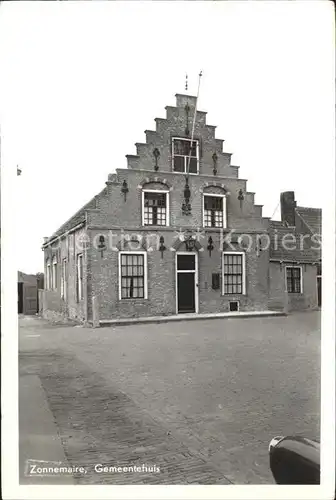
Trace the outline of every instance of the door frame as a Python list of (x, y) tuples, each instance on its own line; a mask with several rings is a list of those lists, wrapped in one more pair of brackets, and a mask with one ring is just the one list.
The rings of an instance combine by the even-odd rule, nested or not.
[[(199, 310), (199, 300), (198, 271), (198, 253), (194, 251), (177, 251), (175, 254), (175, 296), (176, 314), (179, 314), (178, 309), (178, 281), (177, 277), (178, 273), (195, 273), (194, 285), (195, 307), (195, 313), (198, 314)], [(185, 270), (177, 271), (177, 255), (195, 255), (195, 270)]]

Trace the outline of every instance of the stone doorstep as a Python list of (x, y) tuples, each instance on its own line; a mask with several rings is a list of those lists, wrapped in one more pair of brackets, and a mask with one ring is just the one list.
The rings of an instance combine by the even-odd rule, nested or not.
[(248, 311), (244, 312), (231, 312), (207, 314), (198, 314), (194, 313), (165, 316), (144, 317), (130, 318), (125, 318), (106, 320), (99, 320), (99, 326), (104, 327), (136, 324), (157, 323), (163, 323), (181, 321), (206, 320), (207, 319), (239, 319), (259, 317), (287, 316), (287, 313), (283, 311)]

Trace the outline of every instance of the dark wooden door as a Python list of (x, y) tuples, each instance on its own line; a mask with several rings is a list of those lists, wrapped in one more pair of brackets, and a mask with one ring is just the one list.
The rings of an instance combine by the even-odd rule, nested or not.
[(322, 303), (322, 282), (321, 277), (317, 277), (317, 291), (318, 307), (321, 307)]
[(32, 285), (24, 284), (24, 295), (23, 293), (24, 299), (23, 310), (24, 314), (30, 315), (32, 314), (36, 314), (38, 310), (37, 307), (37, 287), (36, 285)]
[(184, 313), (195, 312), (195, 272), (184, 272), (182, 273), (178, 273), (178, 281), (177, 285), (178, 299), (178, 313)]

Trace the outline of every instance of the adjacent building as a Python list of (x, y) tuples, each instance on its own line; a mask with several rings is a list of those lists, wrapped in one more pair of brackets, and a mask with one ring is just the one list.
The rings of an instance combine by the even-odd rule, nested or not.
[[(317, 281), (320, 252), (313, 249), (312, 232), (319, 231), (320, 210), (313, 225), (309, 224), (311, 211), (297, 207), (289, 194), (283, 194), (283, 219), (277, 223), (262, 215), (262, 206), (255, 203), (254, 193), (247, 190), (247, 180), (239, 178), (239, 167), (231, 164), (231, 154), (223, 150), (223, 140), (215, 137), (215, 127), (206, 122), (206, 112), (197, 110), (193, 138), (192, 125), (197, 97), (177, 94), (175, 106), (166, 106), (166, 118), (155, 118), (156, 130), (145, 130), (145, 143), (136, 143), (136, 154), (127, 155), (127, 168), (121, 168), (109, 175), (105, 188), (53, 234), (44, 240), (45, 288), (42, 295), (44, 316), (51, 318), (60, 316), (90, 322), (97, 316), (101, 320), (120, 318), (172, 315), (184, 313), (212, 313), (234, 311), (265, 311), (271, 309), (310, 309), (318, 306)], [(277, 233), (308, 234), (303, 247), (279, 252), (276, 245)]]
[(18, 314), (33, 315), (38, 313), (39, 307), (39, 290), (43, 288), (43, 274), (31, 275), (18, 271)]

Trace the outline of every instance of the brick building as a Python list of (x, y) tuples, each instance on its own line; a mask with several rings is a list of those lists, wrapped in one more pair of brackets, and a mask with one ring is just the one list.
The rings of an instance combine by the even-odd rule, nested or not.
[[(62, 316), (91, 322), (94, 314), (105, 320), (123, 317), (174, 315), (181, 313), (212, 313), (232, 311), (262, 311), (286, 307), (284, 280), (278, 276), (284, 272), (284, 256), (277, 256), (273, 248), (275, 230), (269, 218), (262, 217), (262, 206), (254, 203), (254, 193), (247, 191), (247, 180), (239, 178), (239, 167), (231, 164), (231, 154), (223, 152), (223, 140), (215, 137), (215, 126), (206, 123), (206, 112), (197, 110), (193, 138), (191, 142), (192, 126), (197, 97), (176, 94), (176, 106), (166, 106), (166, 118), (155, 118), (156, 130), (145, 130), (146, 143), (136, 143), (136, 154), (127, 155), (127, 169), (118, 169), (107, 177), (106, 187), (50, 237), (44, 240), (46, 288), (43, 294), (43, 312), (46, 317)], [(316, 306), (317, 300), (298, 302), (296, 307)], [(315, 261), (310, 260), (310, 267), (316, 271)], [(261, 244), (270, 238), (271, 244)], [(295, 261), (302, 256), (296, 252)], [(277, 284), (271, 285), (273, 278)]]

